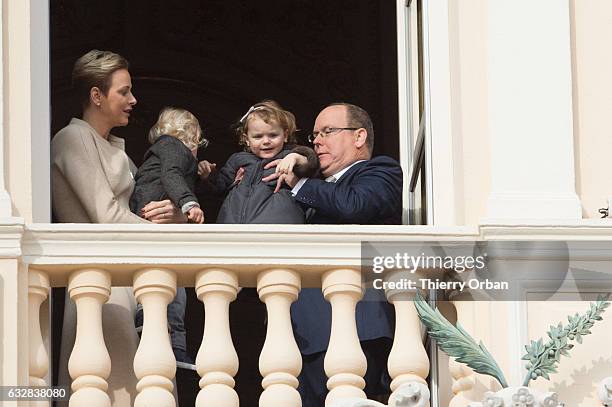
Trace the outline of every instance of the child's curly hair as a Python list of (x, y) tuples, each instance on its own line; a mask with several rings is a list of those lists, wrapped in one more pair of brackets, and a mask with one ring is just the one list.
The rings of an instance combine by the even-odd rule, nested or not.
[(149, 140), (152, 145), (161, 135), (168, 135), (177, 138), (182, 142), (191, 150), (202, 146), (206, 147), (209, 143), (203, 136), (199, 122), (195, 116), (185, 109), (170, 107), (166, 107), (161, 110), (157, 123), (149, 130)]
[(267, 124), (276, 123), (285, 131), (287, 138), (287, 143), (294, 145), (297, 141), (295, 136), (296, 126), (295, 116), (290, 112), (283, 109), (275, 100), (265, 100), (251, 106), (247, 112), (233, 127), (235, 132), (239, 139), (239, 144), (243, 146), (246, 151), (248, 151), (247, 138), (248, 128), (249, 122), (255, 115)]

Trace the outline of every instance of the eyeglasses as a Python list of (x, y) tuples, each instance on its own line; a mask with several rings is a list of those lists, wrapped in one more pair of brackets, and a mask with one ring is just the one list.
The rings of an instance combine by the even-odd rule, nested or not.
[(315, 131), (312, 133), (308, 135), (308, 140), (310, 143), (314, 143), (314, 140), (318, 137), (324, 138), (334, 133), (335, 133), (346, 130), (357, 130), (360, 128), (350, 127), (344, 127), (340, 128), (332, 127), (326, 127), (319, 131)]

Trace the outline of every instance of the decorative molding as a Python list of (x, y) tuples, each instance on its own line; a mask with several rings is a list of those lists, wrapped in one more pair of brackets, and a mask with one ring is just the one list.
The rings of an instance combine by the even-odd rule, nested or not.
[(478, 237), (476, 228), (463, 227), (451, 228), (436, 228), (428, 226), (343, 226), (341, 230), (336, 226), (313, 225), (136, 225), (55, 224), (51, 225), (28, 225), (23, 244), (26, 262), (33, 264), (78, 264), (85, 258), (106, 262), (125, 262), (126, 257), (147, 264), (159, 264), (160, 260), (167, 261), (171, 264), (200, 264), (204, 261), (218, 261), (222, 264), (292, 264), (315, 265), (360, 265), (361, 241), (402, 241), (473, 240)]
[(511, 221), (496, 219), (481, 220), (480, 229), (482, 238), (486, 240), (583, 240), (612, 240), (612, 219), (587, 219), (565, 220), (548, 220), (516, 219)]
[[(478, 237), (477, 229), (468, 227), (436, 228), (429, 226), (373, 226), (345, 225), (340, 228), (336, 225), (166, 225), (40, 224), (28, 226), (23, 239), (23, 258), (31, 267), (43, 269), (48, 272), (55, 286), (65, 284), (67, 273), (83, 264), (101, 264), (134, 271), (138, 265), (172, 266), (176, 270), (181, 269), (178, 282), (192, 281), (196, 271), (201, 265), (216, 266), (232, 265), (232, 269), (239, 274), (242, 284), (254, 285), (254, 271), (260, 271), (270, 266), (286, 266), (308, 272), (302, 273), (305, 288), (320, 286), (320, 275), (332, 267), (339, 266), (359, 268), (361, 264), (361, 241), (396, 242), (411, 241), (415, 242), (444, 240), (471, 241)], [(118, 282), (123, 279), (129, 284), (129, 272), (114, 274)]]
[(538, 390), (525, 387), (509, 387), (495, 393), (491, 392), (485, 393), (485, 398), (480, 403), (470, 403), (467, 407), (561, 407), (565, 405), (558, 401), (558, 397), (556, 393), (544, 392)]
[(22, 239), (25, 228), (24, 225), (24, 221), (22, 218), (8, 217), (4, 218), (0, 217), (0, 258), (16, 258), (22, 256)]
[[(48, 271), (54, 286), (65, 284), (68, 273), (85, 264), (104, 264), (111, 268), (134, 271), (141, 265), (165, 265), (181, 271), (178, 282), (192, 281), (198, 266), (207, 265), (217, 266), (230, 265), (239, 275), (242, 283), (254, 286), (253, 271), (261, 271), (270, 266), (287, 266), (302, 273), (305, 287), (318, 286), (321, 274), (333, 267), (342, 266), (356, 268), (361, 267), (361, 243), (365, 241), (378, 242), (413, 242), (432, 241), (459, 242), (511, 240), (559, 241), (572, 240), (565, 244), (573, 260), (597, 260), (608, 259), (609, 247), (612, 242), (612, 220), (573, 221), (557, 224), (542, 222), (535, 224), (517, 222), (513, 224), (492, 224), (475, 227), (402, 226), (336, 225), (175, 225), (79, 224), (26, 224), (19, 218), (0, 218), (0, 257), (23, 257), (23, 261), (31, 267)], [(537, 247), (530, 254), (530, 258), (543, 258), (566, 253), (563, 245), (563, 253), (553, 247), (534, 243)], [(494, 252), (496, 258), (521, 259), (525, 257), (520, 248), (511, 246)], [(125, 278), (129, 284), (130, 273), (126, 271)], [(119, 274), (118, 281), (125, 277)]]

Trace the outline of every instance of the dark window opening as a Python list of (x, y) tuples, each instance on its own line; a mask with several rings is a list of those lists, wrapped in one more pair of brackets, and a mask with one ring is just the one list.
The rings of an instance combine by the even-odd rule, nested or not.
[[(158, 0), (50, 0), (51, 59), (51, 129), (53, 135), (81, 113), (70, 92), (70, 76), (75, 59), (92, 49), (112, 50), (128, 58), (137, 103), (128, 127), (114, 129), (112, 134), (125, 138), (127, 154), (138, 166), (148, 146), (146, 138), (162, 107), (173, 106), (186, 108), (198, 117), (210, 146), (197, 157), (222, 165), (231, 154), (240, 150), (237, 139), (230, 131), (230, 125), (239, 119), (252, 104), (264, 99), (274, 99), (296, 115), (299, 130), (298, 137), (303, 145), (319, 111), (328, 103), (342, 101), (357, 104), (370, 112), (376, 133), (374, 155), (388, 155), (399, 160), (396, 7), (395, 2), (387, 0), (364, 1), (344, 0), (185, 0), (177, 2)], [(251, 290), (242, 290), (242, 313), (232, 306), (232, 332), (241, 362), (236, 388), (244, 406), (256, 406), (259, 392), (257, 360), (265, 334), (263, 319), (265, 307)], [(203, 307), (190, 289), (186, 325), (188, 333), (188, 352), (195, 357), (202, 337)], [(59, 334), (61, 330), (61, 313), (58, 309), (63, 302), (63, 290), (54, 292), (54, 377), (57, 378)], [(192, 405), (197, 391), (197, 379), (179, 379), (180, 404)], [(222, 198), (213, 198), (204, 191), (199, 196), (208, 223), (214, 223)], [(189, 383), (196, 383), (193, 394), (180, 389)], [(235, 313), (242, 314), (243, 323), (236, 323)]]
[[(250, 105), (264, 99), (273, 98), (296, 115), (300, 142), (304, 144), (318, 112), (330, 102), (343, 101), (360, 105), (370, 113), (375, 127), (375, 155), (384, 154), (399, 159), (396, 27), (395, 4), (387, 0), (360, 2), (345, 0), (330, 1), (326, 0), (260, 1), (235, 0), (137, 1), (110, 0), (106, 2), (66, 0), (51, 0), (51, 55), (52, 135), (67, 124), (71, 117), (79, 114), (79, 108), (70, 98), (70, 76), (73, 63), (78, 57), (92, 48), (107, 49), (120, 53), (129, 60), (137, 104), (128, 127), (114, 129), (113, 134), (125, 138), (128, 154), (138, 166), (148, 145), (146, 137), (161, 108), (167, 105), (187, 108), (198, 117), (211, 144), (198, 158), (221, 164), (240, 147), (228, 127), (246, 112)], [(207, 222), (214, 222), (221, 199), (201, 195)]]

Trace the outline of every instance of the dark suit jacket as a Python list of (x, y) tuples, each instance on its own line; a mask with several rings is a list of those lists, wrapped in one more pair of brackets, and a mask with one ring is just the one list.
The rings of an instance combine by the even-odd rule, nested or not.
[(152, 201), (160, 201), (169, 198), (179, 209), (186, 203), (193, 201), (198, 202), (193, 190), (198, 177), (197, 170), (198, 164), (196, 159), (191, 152), (181, 141), (174, 137), (163, 135), (145, 152), (144, 160), (135, 177), (136, 184), (130, 200), (130, 209), (136, 214), (140, 214), (140, 209)]
[[(341, 224), (401, 224), (402, 170), (398, 163), (389, 157), (380, 156), (370, 160), (355, 164), (335, 183), (329, 183), (322, 180), (310, 179), (304, 184), (295, 197), (298, 201), (314, 209), (315, 213), (307, 222), (312, 223)], [(331, 308), (329, 303), (324, 300), (320, 289), (303, 289), (291, 309), (292, 320), (297, 341), (302, 354), (311, 354), (326, 351), (329, 341), (331, 326)], [(362, 301), (357, 304), (356, 315), (358, 334), (361, 341), (393, 336), (394, 318), (393, 308), (386, 300), (383, 293), (378, 290), (367, 290)]]

